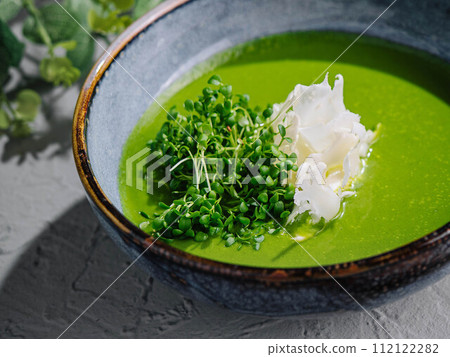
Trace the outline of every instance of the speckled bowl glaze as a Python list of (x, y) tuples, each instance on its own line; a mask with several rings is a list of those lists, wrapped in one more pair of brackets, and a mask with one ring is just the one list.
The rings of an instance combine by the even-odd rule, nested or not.
[[(312, 30), (336, 30), (360, 34), (386, 9), (390, 1), (372, 1), (262, 0), (256, 1), (172, 0), (164, 3), (130, 26), (108, 49), (91, 71), (83, 87), (75, 110), (73, 132), (73, 147), (77, 169), (94, 210), (102, 224), (116, 243), (134, 259), (152, 245), (137, 262), (151, 274), (190, 297), (219, 304), (231, 309), (247, 313), (283, 316), (357, 309), (377, 306), (421, 288), (447, 274), (450, 269), (450, 224), (446, 225), (426, 236), (395, 250), (365, 259), (331, 266), (296, 269), (263, 269), (226, 264), (197, 257), (176, 249), (147, 235), (123, 216), (118, 189), (118, 170), (122, 147), (133, 128), (152, 101), (148, 93), (156, 96), (192, 67), (218, 52), (253, 39), (277, 33)], [(449, 60), (449, 33), (444, 31), (447, 9), (444, 1), (400, 1), (394, 5), (368, 29), (367, 34), (420, 49)]]

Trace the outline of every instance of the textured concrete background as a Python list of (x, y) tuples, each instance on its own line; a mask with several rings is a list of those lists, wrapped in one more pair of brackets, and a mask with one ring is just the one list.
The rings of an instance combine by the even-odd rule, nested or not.
[[(70, 147), (71, 118), (78, 91), (76, 88), (51, 90), (41, 87), (41, 92), (50, 106), (44, 107), (37, 123), (37, 136), (12, 143), (3, 136), (0, 140), (0, 337), (55, 338), (128, 266), (129, 260), (108, 238), (91, 212), (75, 170)], [(68, 330), (65, 337), (81, 337), (212, 338), (366, 338), (387, 337), (382, 329), (363, 311), (322, 316), (283, 319), (248, 316), (189, 300), (177, 292), (163, 285), (133, 266), (95, 305)], [(402, 300), (371, 311), (372, 315), (395, 337), (412, 338), (441, 338), (450, 337), (450, 275), (438, 283)], [(33, 72), (33, 64), (24, 66)]]

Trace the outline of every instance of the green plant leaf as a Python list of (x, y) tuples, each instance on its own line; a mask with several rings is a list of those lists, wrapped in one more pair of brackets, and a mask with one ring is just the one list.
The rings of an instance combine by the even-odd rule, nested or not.
[(91, 67), (93, 62), (93, 58), (95, 50), (95, 43), (93, 39), (86, 32), (80, 28), (81, 29), (74, 34), (73, 40), (77, 42), (77, 46), (75, 50), (67, 51), (66, 55), (71, 61), (73, 66), (79, 69), (83, 76), (88, 73), (87, 72)]
[(112, 11), (110, 12), (104, 17), (98, 14), (95, 10), (91, 9), (88, 14), (88, 23), (91, 29), (96, 32), (107, 35), (108, 34), (113, 34), (121, 32), (127, 27), (131, 24), (132, 20), (129, 16), (119, 16), (121, 12), (120, 10)]
[(8, 70), (10, 66), (18, 66), (23, 55), (23, 50), (24, 46), (16, 37), (11, 31), (6, 23), (0, 20), (0, 85), (2, 85), (6, 79), (8, 75)]
[(0, 21), (0, 46), (1, 50), (5, 50), (5, 52), (1, 52), (2, 56), (8, 56), (9, 60), (9, 64), (12, 66), (18, 66), (22, 58), (24, 46), (10, 30), (4, 22)]
[(136, 19), (142, 16), (149, 11), (164, 1), (165, 0), (135, 0), (135, 5), (133, 13), (133, 18)]
[(66, 0), (65, 5), (66, 10), (82, 25), (85, 27), (88, 25), (87, 16), (90, 9), (93, 9), (99, 12), (101, 11), (101, 7), (93, 0)]
[(90, 9), (87, 16), (89, 27), (93, 30), (98, 32), (102, 31), (104, 24), (103, 25), (104, 20), (94, 9)]
[(96, 3), (100, 5), (104, 11), (111, 10), (119, 10), (122, 12), (129, 10), (133, 7), (134, 3), (134, 0), (92, 0)]
[(26, 122), (20, 121), (15, 121), (12, 125), (11, 135), (17, 138), (21, 138), (29, 136), (31, 133), (31, 129), (30, 125)]
[[(77, 42), (77, 46), (75, 50), (67, 51), (66, 57), (70, 59), (74, 67), (78, 68), (80, 71), (82, 76), (85, 76), (92, 66), (95, 49), (95, 43), (92, 37), (88, 34), (79, 26), (77, 31), (76, 31), (71, 39)], [(91, 8), (100, 12), (101, 10), (100, 6), (92, 0), (67, 0), (65, 7), (70, 14), (84, 27), (88, 27), (88, 16), (86, 16)]]
[(51, 82), (57, 85), (63, 84), (65, 86), (70, 86), (79, 78), (80, 74), (80, 70), (72, 65), (72, 62), (66, 57), (56, 57), (52, 58), (46, 58), (41, 61), (40, 66), (40, 71), (41, 75), (46, 81)]
[[(50, 4), (39, 9), (42, 17), (42, 21), (53, 43), (64, 42), (72, 39), (72, 37), (78, 29), (79, 25), (57, 4)], [(36, 23), (33, 17), (29, 16), (24, 22), (23, 33), (26, 38), (33, 42), (42, 44), (43, 41), (38, 31)]]
[(8, 129), (10, 125), (10, 121), (8, 116), (6, 112), (4, 110), (0, 109), (0, 130), (4, 130)]
[(285, 137), (286, 133), (286, 129), (285, 126), (284, 126), (281, 124), (278, 125), (279, 132), (282, 137)]
[(22, 7), (21, 2), (20, 0), (0, 0), (0, 20), (6, 22), (14, 18), (19, 12)]
[(117, 9), (124, 11), (130, 10), (133, 6), (134, 4), (134, 0), (111, 0), (111, 1)]
[(68, 40), (70, 41), (66, 41), (60, 42), (55, 44), (55, 47), (59, 47), (63, 48), (67, 50), (74, 50), (77, 46), (77, 41), (73, 40)]
[(37, 114), (39, 107), (41, 103), (41, 99), (38, 93), (30, 89), (26, 89), (19, 92), (16, 99), (17, 104), (16, 111), (17, 119), (25, 121), (33, 121)]

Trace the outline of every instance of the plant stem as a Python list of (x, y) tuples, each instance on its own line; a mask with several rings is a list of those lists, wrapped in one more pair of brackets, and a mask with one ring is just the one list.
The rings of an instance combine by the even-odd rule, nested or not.
[(45, 27), (42, 18), (41, 13), (36, 7), (33, 0), (22, 0), (23, 5), (35, 21), (38, 32), (41, 38), (44, 43), (48, 48), (49, 53), (52, 58), (54, 54), (54, 48), (53, 43), (48, 32)]

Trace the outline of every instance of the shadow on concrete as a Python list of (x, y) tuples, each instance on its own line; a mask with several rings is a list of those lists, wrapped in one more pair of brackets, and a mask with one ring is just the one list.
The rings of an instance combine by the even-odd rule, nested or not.
[(2, 162), (6, 162), (14, 158), (18, 158), (18, 163), (21, 164), (25, 161), (26, 157), (29, 155), (37, 159), (39, 154), (46, 150), (51, 145), (56, 145), (54, 150), (49, 158), (56, 156), (65, 154), (71, 150), (71, 135), (72, 121), (69, 119), (65, 120), (54, 121), (50, 123), (50, 128), (42, 134), (38, 134), (25, 138), (9, 138), (5, 145), (1, 159)]

